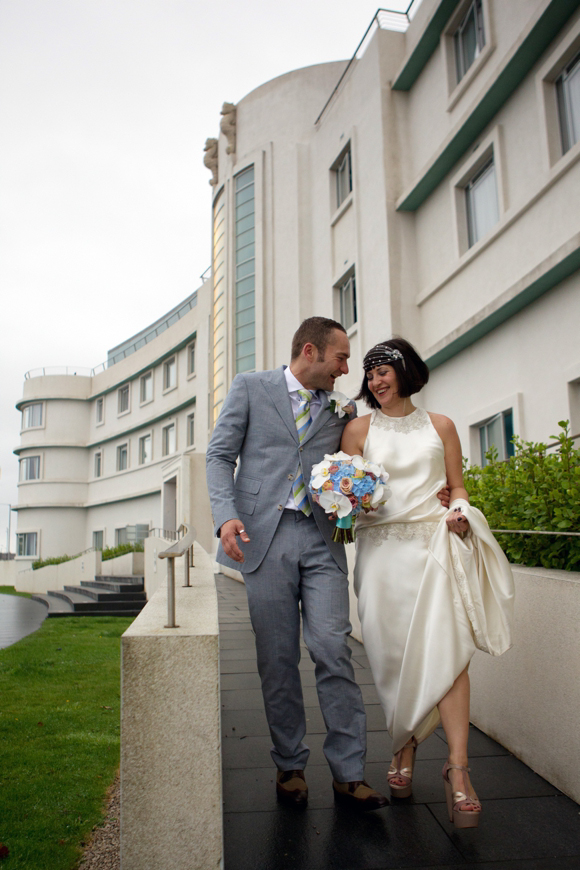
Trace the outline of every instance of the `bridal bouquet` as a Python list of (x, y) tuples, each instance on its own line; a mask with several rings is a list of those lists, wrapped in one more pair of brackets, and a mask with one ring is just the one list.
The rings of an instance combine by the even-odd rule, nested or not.
[(355, 537), (353, 522), (361, 511), (369, 512), (376, 509), (387, 501), (391, 493), (386, 484), (389, 476), (382, 466), (369, 462), (358, 455), (352, 456), (340, 451), (334, 454), (325, 456), (323, 461), (313, 466), (309, 487), (314, 500), (329, 514), (337, 516), (336, 527), (333, 536), (333, 541), (347, 543), (354, 541)]

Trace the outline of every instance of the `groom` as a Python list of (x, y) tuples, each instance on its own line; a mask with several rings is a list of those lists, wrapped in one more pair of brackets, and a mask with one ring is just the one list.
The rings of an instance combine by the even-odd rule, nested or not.
[(356, 683), (347, 639), (350, 633), (347, 562), (343, 546), (332, 541), (333, 525), (320, 507), (313, 503), (307, 489), (312, 465), (339, 448), (343, 428), (356, 411), (341, 417), (330, 408), (327, 392), (333, 391), (336, 378), (348, 373), (349, 341), (342, 325), (324, 317), (311, 317), (303, 322), (293, 337), (291, 365), (270, 371), (236, 375), (216, 425), (207, 453), (207, 477), (216, 533), (220, 539), (217, 562), (241, 570), (245, 580), (266, 714), (273, 742), (272, 757), (278, 769), (276, 788), (280, 799), (298, 806), (306, 804), (308, 792), (303, 771), (310, 752), (304, 741), (306, 722), (299, 668), (301, 613), (304, 639), (315, 665), (317, 692), (327, 732), (323, 750), (332, 772), (335, 795), (353, 807), (372, 810), (388, 805), (388, 800), (363, 781), (366, 750), (366, 717), (360, 689)]

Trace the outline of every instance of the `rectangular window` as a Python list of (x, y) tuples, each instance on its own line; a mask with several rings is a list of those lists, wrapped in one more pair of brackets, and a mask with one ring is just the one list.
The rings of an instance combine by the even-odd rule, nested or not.
[(162, 452), (164, 456), (173, 454), (176, 450), (176, 429), (175, 424), (171, 424), (163, 428), (162, 433)]
[(177, 381), (176, 357), (174, 356), (164, 363), (163, 372), (163, 378), (164, 390), (168, 390), (176, 387)]
[(186, 420), (187, 428), (187, 446), (193, 446), (195, 442), (195, 410), (188, 415)]
[(35, 403), (26, 406), (23, 410), (22, 428), (24, 429), (43, 426), (43, 403)]
[(145, 464), (151, 462), (152, 458), (152, 440), (151, 435), (144, 435), (139, 440), (139, 464)]
[(193, 341), (188, 345), (187, 350), (188, 375), (195, 374), (195, 362), (196, 342), (196, 338), (194, 337)]
[(143, 404), (152, 401), (153, 397), (153, 376), (152, 372), (149, 372), (140, 378), (140, 403)]
[(128, 466), (128, 443), (117, 446), (117, 471), (127, 470)]
[(255, 370), (255, 214), (254, 183), (254, 167), (252, 166), (235, 176), (235, 251), (236, 261), (235, 290), (235, 373), (251, 371)]
[(558, 107), (563, 154), (567, 152), (580, 138), (580, 54), (577, 54), (564, 70), (556, 82), (556, 86), (558, 101)]
[(482, 0), (472, 0), (464, 17), (454, 35), (457, 81), (460, 81), (485, 46), (485, 37), (482, 4)]
[(117, 546), (128, 543), (127, 527), (122, 527), (124, 528), (119, 528), (115, 529), (115, 546)]
[(353, 274), (337, 288), (339, 299), (339, 318), (342, 325), (347, 329), (357, 322), (357, 313), (356, 290), (355, 276)]
[(468, 230), (468, 247), (472, 246), (490, 230), (499, 221), (499, 211), (496, 172), (493, 157), (472, 178), (467, 184), (465, 189)]
[(20, 480), (23, 481), (36, 480), (40, 478), (40, 456), (29, 456), (20, 460)]
[(350, 145), (335, 168), (336, 182), (336, 205), (337, 209), (349, 195), (352, 190), (352, 179), (351, 156)]
[(128, 383), (118, 390), (118, 412), (119, 414), (127, 412), (129, 409), (130, 388)]
[(99, 397), (96, 402), (96, 423), (99, 424), (103, 423), (104, 419), (104, 397)]
[(226, 221), (225, 196), (221, 192), (214, 203), (213, 212), (213, 336), (213, 423), (217, 421), (226, 393), (225, 365), (226, 355), (226, 296), (225, 287), (226, 259), (225, 236)]
[(513, 429), (513, 415), (512, 408), (496, 415), (479, 425), (479, 433), (481, 464), (483, 467), (489, 463), (486, 454), (492, 447), (497, 451), (497, 459), (504, 460), (514, 455), (514, 447), (512, 440), (514, 434)]
[(38, 536), (37, 532), (30, 532), (28, 533), (17, 533), (17, 556), (38, 556)]
[(94, 477), (98, 478), (102, 476), (102, 452), (100, 451), (94, 454)]
[(104, 535), (103, 530), (93, 531), (93, 548), (96, 550), (103, 550), (103, 543)]

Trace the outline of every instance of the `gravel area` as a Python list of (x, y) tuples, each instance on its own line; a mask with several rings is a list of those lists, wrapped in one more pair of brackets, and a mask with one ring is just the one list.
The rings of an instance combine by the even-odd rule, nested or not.
[(94, 828), (89, 841), (77, 870), (120, 870), (120, 779), (118, 773), (108, 793), (106, 815), (103, 824)]

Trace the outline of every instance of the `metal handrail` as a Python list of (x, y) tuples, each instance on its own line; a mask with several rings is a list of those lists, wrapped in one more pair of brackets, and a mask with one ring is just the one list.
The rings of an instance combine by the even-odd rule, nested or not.
[(564, 536), (570, 537), (571, 536), (580, 536), (580, 532), (561, 532), (555, 531), (533, 530), (519, 530), (497, 529), (491, 529), (490, 531), (495, 534), (522, 534)]
[(422, 0), (411, 0), (405, 11), (380, 8), (377, 10), (358, 45), (352, 57), (345, 68), (336, 85), (314, 123), (317, 125), (339, 88), (341, 84), (355, 60), (364, 53), (362, 48), (371, 30), (376, 29), (374, 25), (380, 29), (386, 29), (401, 32), (405, 32), (410, 24), (411, 18), (410, 12), (412, 7), (417, 3), (417, 7)]
[(148, 530), (148, 537), (153, 537), (153, 536), (167, 539), (168, 540), (177, 540), (179, 536), (177, 531), (171, 530), (156, 527)]
[(167, 582), (168, 622), (164, 628), (179, 628), (175, 621), (175, 559), (184, 556), (185, 574), (185, 580), (184, 587), (190, 587), (190, 567), (194, 567), (193, 549), (196, 533), (195, 528), (182, 523), (177, 532), (182, 533), (182, 537), (166, 550), (158, 554), (158, 559), (168, 559)]

